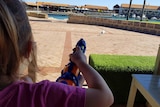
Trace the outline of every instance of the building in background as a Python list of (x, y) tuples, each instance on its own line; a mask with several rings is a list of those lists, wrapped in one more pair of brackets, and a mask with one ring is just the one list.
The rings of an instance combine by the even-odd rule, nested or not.
[(38, 8), (38, 10), (43, 12), (46, 11), (44, 12), (58, 11), (66, 11), (64, 12), (70, 11), (75, 7), (68, 4), (63, 4), (48, 2), (35, 2), (37, 3), (30, 2), (26, 2), (24, 3), (25, 5), (27, 10), (33, 11), (31, 10), (37, 10)]
[(67, 12), (69, 11), (74, 12), (78, 12), (76, 13), (80, 12), (82, 13), (85, 12), (106, 12), (108, 11), (108, 7), (107, 6), (103, 6), (89, 5), (79, 6), (66, 4), (62, 4), (49, 2), (35, 2), (37, 3), (30, 2), (26, 2), (24, 3), (28, 11), (29, 10), (37, 10), (37, 7), (39, 11), (46, 11), (50, 12), (55, 11), (60, 11)]
[[(153, 18), (158, 19), (160, 18), (160, 6), (145, 5), (144, 11), (144, 15), (143, 16), (148, 18), (149, 19)], [(142, 9), (143, 5), (136, 4), (132, 4), (131, 7), (130, 13), (129, 17), (132, 18), (140, 17), (142, 13)], [(121, 5), (118, 9), (117, 7), (113, 9), (118, 10), (119, 10), (119, 15), (123, 16), (127, 16), (129, 8), (129, 4), (121, 4)]]
[(88, 11), (95, 12), (107, 12), (109, 10), (107, 6), (102, 6), (90, 5), (86, 4), (86, 5), (80, 7), (83, 8), (90, 10)]

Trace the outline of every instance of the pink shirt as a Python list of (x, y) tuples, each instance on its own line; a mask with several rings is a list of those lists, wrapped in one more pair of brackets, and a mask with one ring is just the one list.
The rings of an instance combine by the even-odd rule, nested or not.
[(0, 107), (84, 107), (85, 99), (85, 89), (83, 88), (70, 86), (60, 83), (55, 82), (51, 82), (47, 80), (34, 84), (30, 84), (25, 82), (17, 82), (12, 84), (1, 91), (0, 92)]

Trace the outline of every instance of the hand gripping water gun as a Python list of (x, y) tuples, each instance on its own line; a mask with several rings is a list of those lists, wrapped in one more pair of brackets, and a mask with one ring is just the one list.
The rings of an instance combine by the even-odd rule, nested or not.
[[(64, 68), (61, 72), (61, 76), (55, 81), (58, 82), (63, 83), (69, 85), (75, 86), (79, 86), (80, 72), (78, 68), (75, 64), (75, 62), (74, 64), (71, 60), (67, 65), (66, 64)], [(77, 46), (80, 47), (80, 48), (84, 54), (86, 50), (86, 44), (84, 40), (82, 39), (81, 39), (77, 42), (76, 46), (77, 48)], [(74, 48), (73, 50), (73, 54), (75, 52)]]

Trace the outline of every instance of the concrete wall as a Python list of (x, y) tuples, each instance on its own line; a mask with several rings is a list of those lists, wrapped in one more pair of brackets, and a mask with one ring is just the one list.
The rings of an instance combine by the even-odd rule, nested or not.
[(28, 17), (29, 16), (41, 18), (48, 18), (48, 14), (41, 13), (33, 12), (27, 12)]
[(140, 22), (135, 22), (124, 20), (115, 20), (109, 19), (99, 18), (87, 16), (82, 16), (70, 15), (68, 21), (66, 22), (71, 23), (86, 24), (93, 25), (97, 25), (109, 27), (121, 29), (127, 30), (134, 31), (138, 32), (143, 33), (151, 34), (160, 36), (160, 24), (155, 24)]

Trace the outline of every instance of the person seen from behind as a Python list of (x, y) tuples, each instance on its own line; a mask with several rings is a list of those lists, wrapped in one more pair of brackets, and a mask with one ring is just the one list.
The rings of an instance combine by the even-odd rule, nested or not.
[[(112, 105), (114, 99), (112, 93), (110, 89), (102, 77), (98, 74), (96, 70), (92, 68), (88, 63), (87, 65), (86, 57), (81, 50), (77, 47), (75, 53), (69, 55), (71, 60), (76, 64), (83, 75), (87, 83), (88, 88), (84, 88), (76, 86), (71, 86), (64, 84), (56, 82), (52, 82), (48, 80), (44, 80), (40, 82), (34, 83), (22, 81), (19, 74), (20, 68), (24, 61), (28, 61), (29, 64), (31, 60), (31, 56), (34, 52), (34, 40), (28, 18), (25, 9), (22, 4), (19, 0), (0, 0), (0, 107), (108, 107)], [(36, 63), (35, 66), (36, 68)]]

